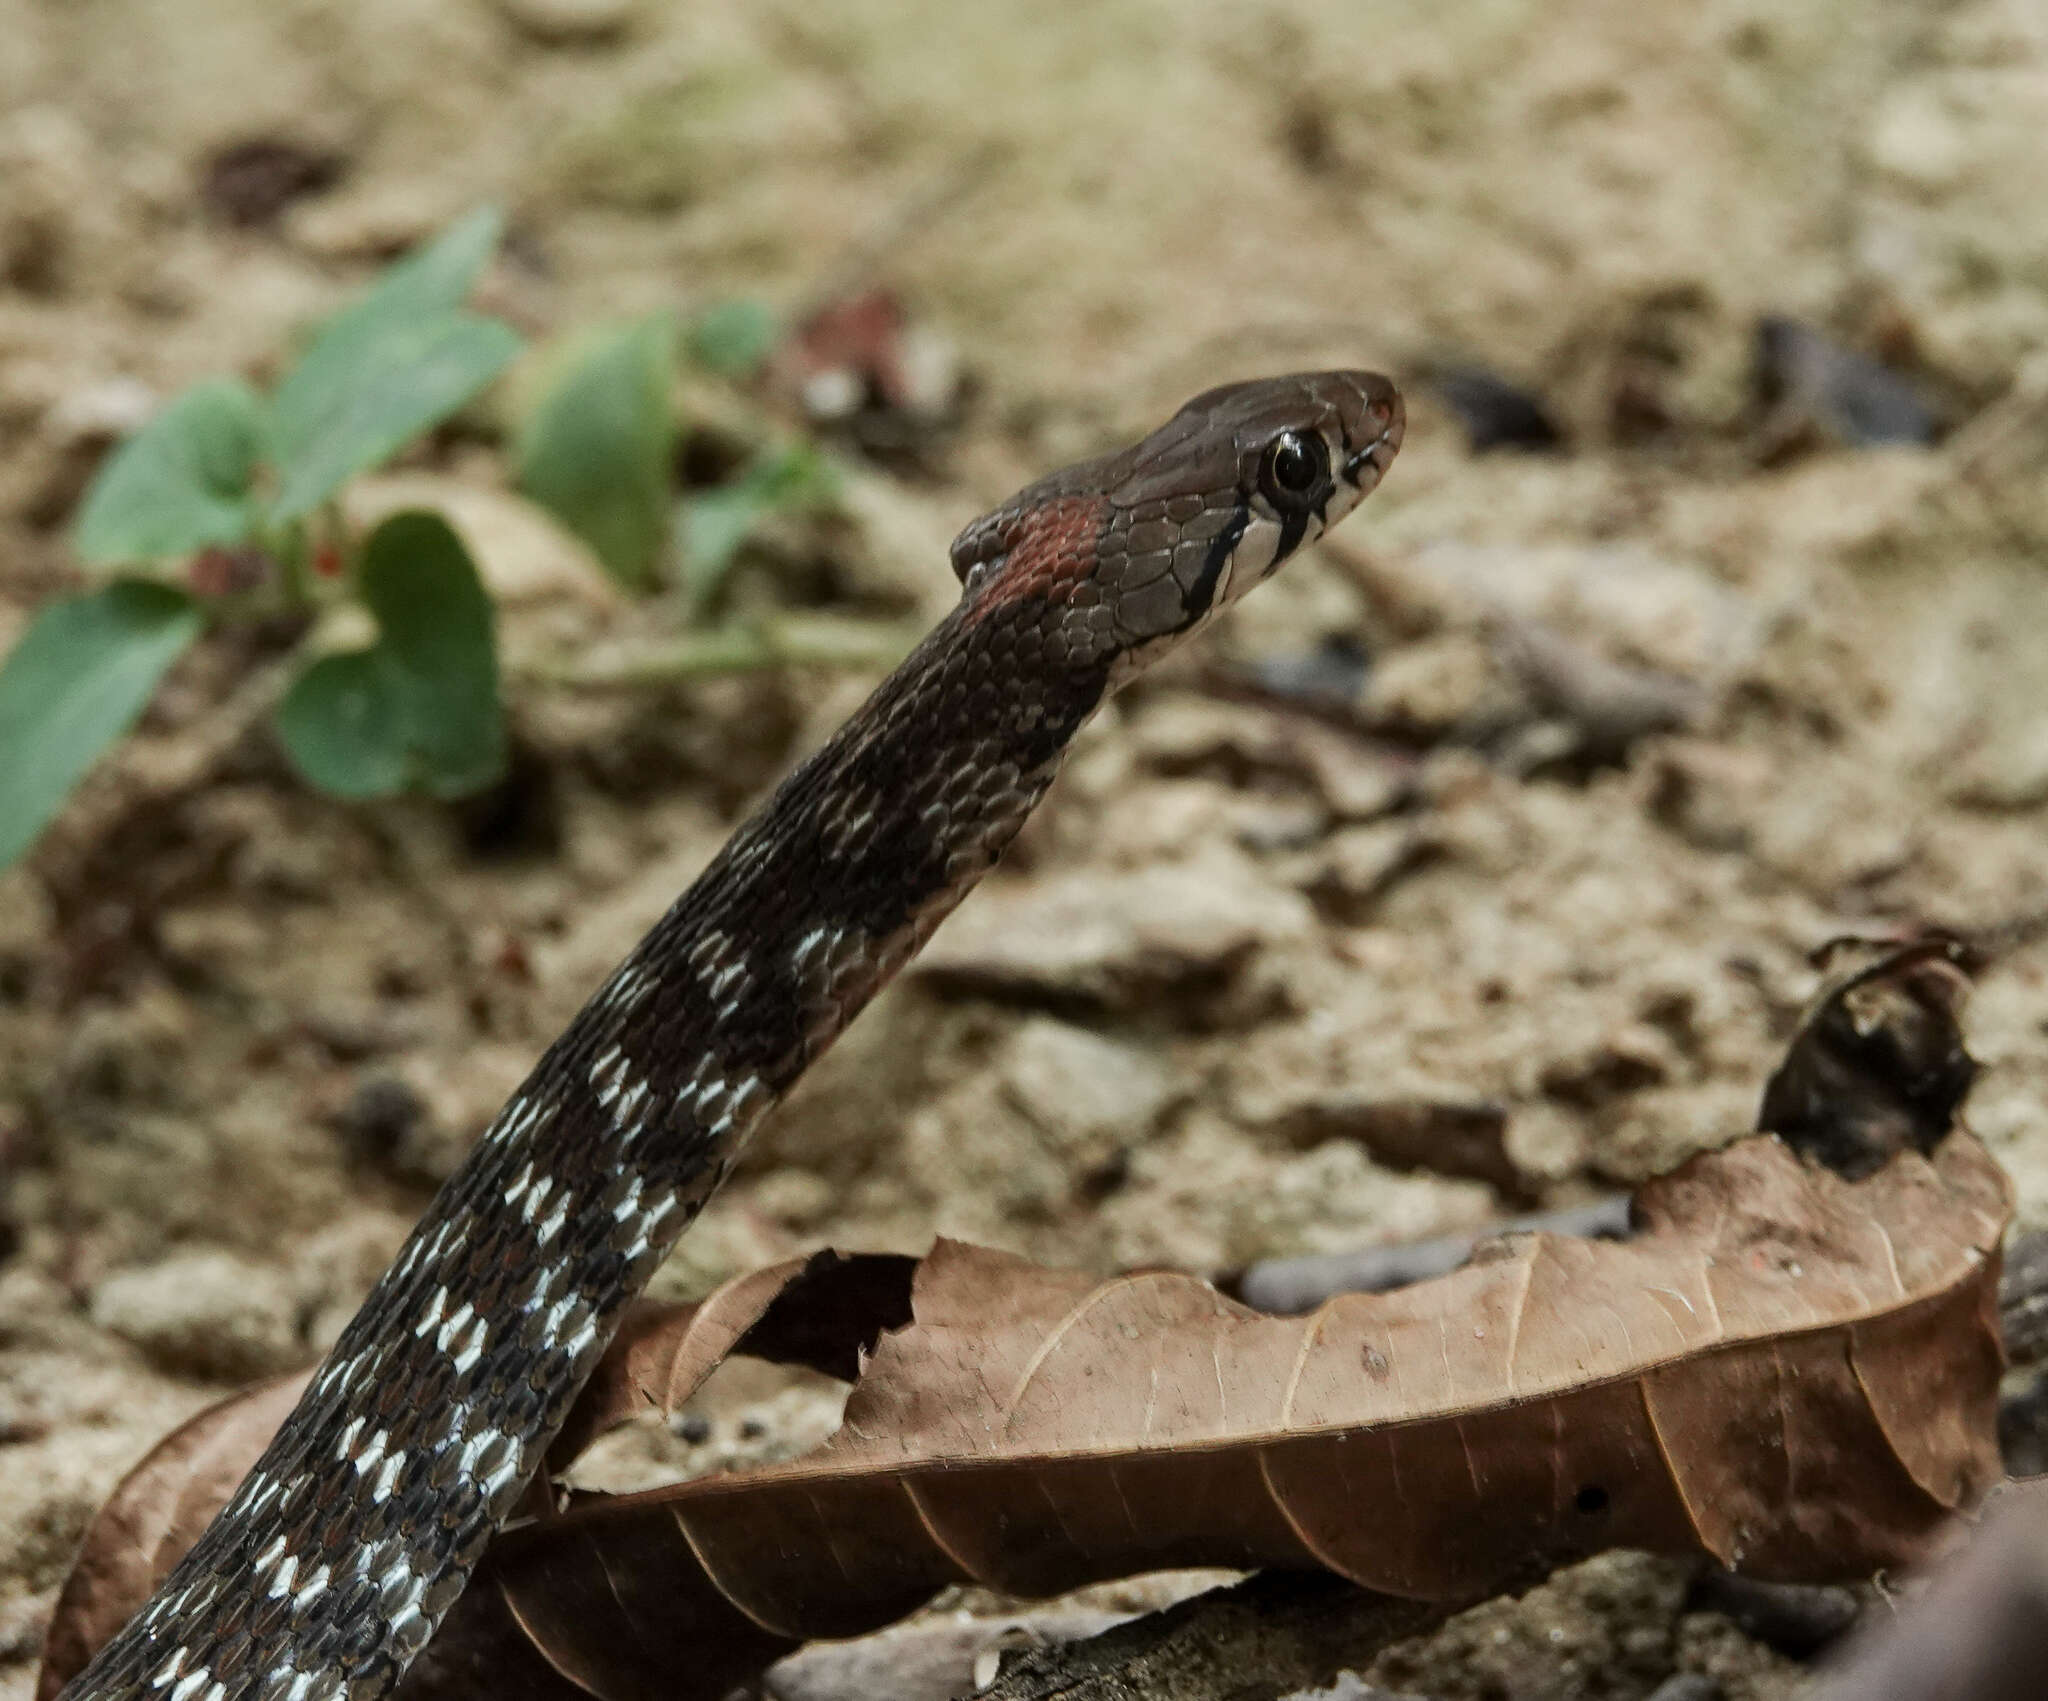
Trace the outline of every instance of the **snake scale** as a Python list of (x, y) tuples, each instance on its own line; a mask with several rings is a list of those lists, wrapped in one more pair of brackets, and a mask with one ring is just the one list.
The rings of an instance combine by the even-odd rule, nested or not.
[(966, 528), (951, 549), (962, 592), (956, 605), (863, 706), (750, 817), (556, 1040), (441, 1192), (233, 1499), (156, 1593), (64, 1692), (68, 1701), (362, 1701), (390, 1691), (462, 1588), (496, 1525), (512, 1508), (629, 1302), (725, 1175), (750, 1130), (990, 867), (1047, 789), (1074, 735), (1111, 692), (1343, 516), (1373, 490), (1400, 445), (1404, 414), (1395, 387), (1377, 374), (1337, 370), (1228, 385), (1202, 394), (1135, 447), (1051, 474)]

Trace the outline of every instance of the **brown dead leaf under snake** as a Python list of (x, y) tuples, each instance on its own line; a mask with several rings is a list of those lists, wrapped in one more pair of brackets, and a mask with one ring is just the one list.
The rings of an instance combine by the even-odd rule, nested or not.
[[(697, 1306), (637, 1313), (588, 1388), (557, 1458), (624, 1420), (678, 1405), (733, 1352), (858, 1372), (841, 1429), (808, 1457), (632, 1496), (592, 1497), (499, 1536), (473, 1589), (406, 1682), (408, 1694), (452, 1694), (486, 1678), (498, 1692), (718, 1698), (800, 1640), (868, 1631), (961, 1581), (1039, 1595), (1118, 1575), (1176, 1566), (1322, 1566), (1385, 1593), (1443, 1599), (1486, 1589), (1529, 1563), (1618, 1545), (1700, 1554), (1758, 1576), (1807, 1580), (1862, 1575), (1918, 1557), (1946, 1518), (1997, 1479), (1998, 1250), (2010, 1207), (2004, 1176), (1973, 1138), (1956, 1133), (1928, 1157), (1911, 1151), (1852, 1183), (1762, 1135), (1696, 1159), (1636, 1195), (1637, 1234), (1622, 1244), (1537, 1235), (1500, 1242), (1454, 1274), (1389, 1294), (1340, 1296), (1304, 1318), (1259, 1315), (1188, 1275), (1143, 1272), (1106, 1282), (947, 1241), (922, 1260), (823, 1254), (732, 1281)], [(132, 1542), (141, 1522), (158, 1571), (202, 1523), (290, 1397), (263, 1390), (204, 1416), (167, 1444), (107, 1512)], [(70, 1659), (149, 1588), (151, 1576), (110, 1574), (67, 1602)], [(55, 1645), (43, 1694), (63, 1675)]]

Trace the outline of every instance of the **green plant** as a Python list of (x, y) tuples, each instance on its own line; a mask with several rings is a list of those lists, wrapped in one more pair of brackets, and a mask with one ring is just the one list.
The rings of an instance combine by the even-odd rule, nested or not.
[[(672, 487), (676, 426), (671, 397), (678, 351), (675, 321), (664, 313), (575, 338), (519, 435), (518, 486), (581, 538), (616, 579), (635, 592), (679, 580), (693, 615), (706, 613), (740, 550), (774, 516), (830, 506), (837, 488), (831, 468), (814, 443), (800, 438), (763, 448), (729, 482), (678, 496)], [(778, 334), (774, 317), (761, 302), (738, 300), (713, 305), (682, 335), (681, 350), (696, 368), (720, 378), (745, 378), (761, 370)]]
[(511, 327), (464, 309), (463, 300), (499, 240), (500, 215), (480, 210), (387, 272), (364, 298), (327, 321), (268, 399), (236, 379), (208, 380), (182, 393), (110, 458), (87, 493), (73, 535), (79, 558), (108, 583), (41, 609), (0, 671), (0, 866), (26, 850), (88, 768), (141, 715), (163, 674), (212, 619), (282, 609), (308, 613), (353, 593), (377, 623), (378, 639), (368, 649), (311, 660), (284, 697), (275, 724), (289, 757), (311, 783), (348, 797), (381, 795), (412, 787), (446, 795), (478, 789), (502, 770), (504, 746), (491, 611), (474, 565), (451, 527), (433, 514), (394, 514), (352, 556), (331, 508), (340, 488), (455, 412), (498, 376), (522, 345)]
[[(274, 729), (294, 768), (315, 788), (352, 800), (416, 791), (449, 798), (483, 789), (504, 772), (506, 742), (492, 604), (474, 563), (451, 525), (433, 512), (397, 512), (359, 541), (344, 535), (336, 503), (341, 488), (456, 412), (501, 374), (522, 346), (513, 329), (462, 305), (500, 237), (501, 216), (489, 209), (471, 215), (389, 270), (362, 299), (327, 321), (268, 398), (237, 379), (209, 379), (179, 394), (106, 462), (87, 493), (73, 532), (78, 557), (103, 583), (41, 609), (0, 671), (0, 868), (28, 849), (91, 765), (139, 719), (168, 668), (212, 622), (287, 612), (306, 618), (313, 635), (274, 714)], [(678, 498), (675, 488), (677, 321), (665, 312), (570, 338), (516, 439), (519, 487), (583, 540), (610, 574), (636, 593), (680, 581), (693, 614), (707, 609), (741, 548), (769, 516), (828, 504), (836, 486), (822, 455), (803, 439), (761, 450), (731, 483)], [(837, 659), (868, 666), (878, 645), (874, 635), (746, 630), (718, 632), (672, 661), (671, 674)], [(758, 371), (775, 339), (774, 317), (757, 302), (715, 306), (681, 340), (696, 368), (725, 378)], [(311, 619), (352, 603), (376, 627), (368, 646), (321, 654), (330, 623)]]

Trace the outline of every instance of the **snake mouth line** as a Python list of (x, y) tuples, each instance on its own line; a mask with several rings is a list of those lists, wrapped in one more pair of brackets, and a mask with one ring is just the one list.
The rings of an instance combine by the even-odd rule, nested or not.
[(1347, 481), (1363, 489), (1363, 478), (1369, 466), (1374, 483), (1383, 476), (1394, 455), (1393, 433), (1390, 425), (1379, 437), (1344, 461), (1342, 471)]

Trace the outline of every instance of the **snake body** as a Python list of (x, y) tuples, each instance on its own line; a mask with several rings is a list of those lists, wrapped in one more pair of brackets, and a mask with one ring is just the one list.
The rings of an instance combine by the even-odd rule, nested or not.
[(70, 1701), (366, 1701), (391, 1689), (460, 1591), (495, 1526), (512, 1508), (629, 1302), (728, 1170), (749, 1131), (988, 869), (1044, 793), (1077, 729), (1135, 669), (1188, 635), (1369, 494), (1398, 448), (1404, 416), (1394, 386), (1374, 374), (1338, 371), (1256, 381), (1208, 391), (1131, 449), (1053, 473), (968, 527), (952, 546), (961, 599), (860, 710), (749, 819), (557, 1039), (447, 1184), (229, 1504), (151, 1599), (64, 1692)]

